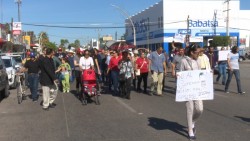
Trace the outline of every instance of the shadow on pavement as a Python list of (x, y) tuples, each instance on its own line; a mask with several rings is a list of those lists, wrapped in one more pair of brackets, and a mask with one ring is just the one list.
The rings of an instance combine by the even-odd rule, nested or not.
[(170, 130), (176, 133), (185, 137), (189, 137), (187, 135), (187, 131), (185, 129), (186, 127), (182, 125), (178, 124), (180, 123), (170, 121), (163, 119), (153, 117), (149, 117), (148, 119), (149, 123), (148, 125), (153, 128), (157, 130)]
[(225, 90), (215, 88), (214, 90), (217, 91), (221, 92), (225, 92)]
[(240, 119), (246, 122), (250, 122), (250, 118), (247, 118), (239, 116), (235, 116), (235, 117)]

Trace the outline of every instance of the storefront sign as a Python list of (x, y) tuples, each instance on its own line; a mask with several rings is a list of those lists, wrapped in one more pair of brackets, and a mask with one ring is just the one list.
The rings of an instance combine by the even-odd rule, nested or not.
[(21, 22), (13, 22), (13, 30), (22, 30)]
[(200, 20), (189, 20), (189, 27), (218, 27), (218, 21), (212, 21), (208, 20), (204, 21)]
[(191, 35), (191, 29), (178, 29), (178, 33), (181, 34), (187, 34)]

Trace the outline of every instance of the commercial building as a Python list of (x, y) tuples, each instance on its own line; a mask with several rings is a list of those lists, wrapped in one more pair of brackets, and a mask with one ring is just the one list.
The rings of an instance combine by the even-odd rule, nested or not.
[[(184, 47), (187, 40), (186, 35), (190, 35), (189, 42), (192, 43), (196, 43), (201, 46), (205, 46), (209, 44), (209, 40), (214, 36), (227, 36), (227, 21), (227, 9), (230, 9), (229, 14), (229, 24), (228, 33), (232, 40), (231, 45), (240, 45), (240, 25), (239, 21), (240, 9), (240, 0), (229, 0), (229, 8), (226, 1), (227, 0), (163, 0), (151, 6), (130, 17), (134, 24), (136, 35), (136, 43), (137, 47), (149, 48), (155, 50), (157, 46), (163, 46), (166, 51), (170, 52), (172, 42), (179, 43), (178, 45)], [(129, 42), (134, 42), (134, 36), (133, 27), (130, 21), (130, 19), (126, 19), (126, 40)]]

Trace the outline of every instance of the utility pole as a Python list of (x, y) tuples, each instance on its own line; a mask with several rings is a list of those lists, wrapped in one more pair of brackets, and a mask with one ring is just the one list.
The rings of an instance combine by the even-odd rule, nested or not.
[(21, 16), (20, 9), (22, 1), (23, 0), (16, 0), (16, 2), (18, 6), (18, 22), (21, 22)]
[(213, 27), (212, 25), (214, 32), (214, 36), (216, 36), (216, 24), (215, 24), (217, 20), (217, 10), (214, 10), (213, 24)]
[(97, 42), (98, 49), (100, 49), (100, 31), (103, 29), (98, 29), (100, 28), (96, 29), (98, 33), (98, 37)]
[(231, 0), (227, 0), (223, 3), (227, 3), (227, 9), (222, 12), (227, 12), (226, 25), (226, 35), (229, 36), (229, 9), (230, 11), (229, 6), (229, 1)]
[(117, 31), (116, 31), (115, 35), (115, 39), (117, 42), (117, 38), (118, 34), (117, 36)]
[(187, 21), (187, 27), (186, 40), (186, 47), (190, 46), (189, 45), (190, 40), (189, 29), (189, 16), (188, 14)]

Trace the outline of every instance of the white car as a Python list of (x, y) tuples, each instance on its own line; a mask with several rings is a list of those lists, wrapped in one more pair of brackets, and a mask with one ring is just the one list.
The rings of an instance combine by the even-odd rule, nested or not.
[(5, 65), (6, 70), (8, 77), (9, 82), (9, 86), (12, 88), (16, 88), (16, 83), (17, 85), (16, 81), (15, 77), (16, 77), (15, 75), (18, 68), (19, 70), (20, 66), (21, 65), (17, 64), (17, 63), (13, 57), (9, 56), (1, 56), (2, 59)]

